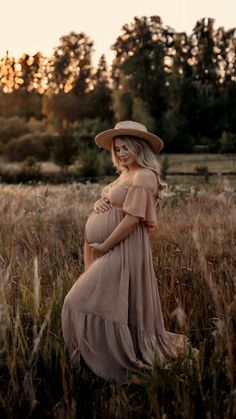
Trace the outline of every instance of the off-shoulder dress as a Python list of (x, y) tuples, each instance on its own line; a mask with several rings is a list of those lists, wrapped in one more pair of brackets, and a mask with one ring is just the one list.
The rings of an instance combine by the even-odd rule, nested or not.
[(62, 327), (64, 339), (73, 363), (79, 363), (81, 357), (87, 365), (95, 374), (108, 380), (114, 380), (119, 383), (127, 382), (128, 371), (134, 371), (141, 367), (152, 367), (154, 360), (161, 362), (169, 358), (175, 358), (189, 346), (189, 340), (185, 335), (169, 332), (165, 330), (156, 277), (153, 266), (152, 252), (150, 247), (149, 232), (155, 229), (157, 225), (155, 198), (150, 189), (139, 186), (116, 183), (103, 187), (102, 198), (107, 197), (111, 203), (111, 208), (103, 213), (92, 212), (87, 220), (85, 228), (85, 238), (89, 243), (98, 242), (104, 242), (127, 213), (141, 218), (134, 230), (126, 238), (104, 255), (95, 259), (89, 267), (77, 280), (65, 298), (62, 310)]

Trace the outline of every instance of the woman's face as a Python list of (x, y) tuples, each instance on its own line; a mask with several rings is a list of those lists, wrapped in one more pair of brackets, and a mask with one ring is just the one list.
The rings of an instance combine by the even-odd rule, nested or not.
[(135, 169), (135, 168), (139, 167), (139, 165), (136, 160), (134, 153), (130, 150), (128, 145), (126, 141), (119, 138), (116, 138), (114, 143), (116, 155), (120, 163), (124, 166), (129, 170)]

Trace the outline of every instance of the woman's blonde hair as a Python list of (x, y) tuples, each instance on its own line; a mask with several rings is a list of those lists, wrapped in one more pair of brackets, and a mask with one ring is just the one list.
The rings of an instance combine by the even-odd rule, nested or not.
[(158, 185), (158, 193), (157, 198), (161, 198), (164, 196), (164, 192), (167, 188), (167, 184), (161, 179), (160, 174), (160, 166), (158, 162), (154, 153), (149, 145), (146, 141), (139, 138), (136, 138), (132, 136), (118, 136), (113, 139), (111, 153), (112, 151), (112, 161), (114, 166), (117, 170), (117, 174), (118, 173), (124, 172), (128, 170), (122, 164), (117, 156), (115, 148), (115, 139), (125, 140), (130, 151), (135, 158), (137, 163), (142, 167), (147, 168), (153, 171), (156, 176)]

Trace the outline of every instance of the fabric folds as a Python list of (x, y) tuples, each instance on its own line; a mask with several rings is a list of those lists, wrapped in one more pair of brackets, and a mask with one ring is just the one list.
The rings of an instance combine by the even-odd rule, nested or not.
[(154, 198), (153, 194), (150, 189), (141, 186), (131, 185), (129, 188), (123, 204), (122, 209), (125, 213), (135, 216), (139, 217), (144, 223), (148, 230), (154, 230), (157, 226), (156, 204)]

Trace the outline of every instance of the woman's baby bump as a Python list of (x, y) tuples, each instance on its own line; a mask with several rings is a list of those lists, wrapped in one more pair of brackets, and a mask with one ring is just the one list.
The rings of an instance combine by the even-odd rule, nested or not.
[(119, 223), (124, 216), (124, 213), (121, 208), (124, 200), (127, 193), (127, 188), (122, 186), (122, 187), (115, 186), (108, 189), (108, 191), (102, 194), (102, 198), (107, 197), (112, 205), (107, 211), (98, 213), (94, 211), (90, 214), (85, 227), (85, 234), (86, 238), (89, 243), (100, 242), (102, 243), (109, 236)]
[(115, 209), (110, 208), (106, 211), (97, 213), (93, 211), (88, 218), (85, 227), (85, 234), (86, 240), (90, 243), (98, 242), (101, 243), (105, 241), (116, 227), (118, 223), (114, 214)]

